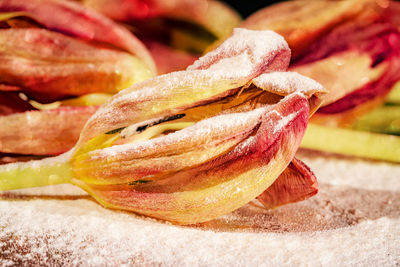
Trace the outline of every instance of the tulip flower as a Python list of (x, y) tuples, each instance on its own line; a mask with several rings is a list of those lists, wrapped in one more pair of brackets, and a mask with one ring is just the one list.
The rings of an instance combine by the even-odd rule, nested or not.
[[(100, 101), (87, 101), (84, 105), (80, 99), (102, 98), (104, 94), (110, 95), (148, 78), (154, 75), (155, 71), (151, 56), (142, 43), (127, 30), (101, 15), (77, 3), (55, 0), (33, 0), (29, 1), (17, 0), (0, 0), (0, 118), (2, 126), (0, 130), (0, 153), (47, 155), (60, 154), (70, 149), (74, 145), (85, 122), (94, 112), (96, 108), (89, 106), (98, 105)], [(55, 110), (43, 111), (50, 108)]]
[(70, 151), (57, 157), (25, 163), (15, 163), (0, 166), (0, 189), (8, 190), (17, 188), (69, 182), (83, 188), (105, 207), (126, 210), (180, 224), (190, 224), (207, 221), (237, 209), (257, 197), (269, 208), (304, 199), (318, 192), (315, 177), (305, 165), (294, 157), (306, 128), (309, 116), (321, 105), (322, 86), (310, 79), (293, 72), (286, 72), (290, 59), (290, 50), (282, 37), (271, 31), (253, 31), (238, 28), (224, 43), (198, 60), (186, 70), (158, 76), (135, 85), (116, 94), (96, 111), (86, 124), (75, 147)]
[(230, 34), (233, 28), (239, 24), (240, 18), (236, 12), (224, 3), (212, 0), (178, 0), (174, 1), (154, 0), (81, 0), (83, 4), (117, 21), (126, 23), (139, 38), (144, 41), (147, 46), (150, 50), (156, 63), (159, 73), (161, 74), (184, 69), (198, 58), (211, 43)]
[[(257, 12), (244, 21), (242, 26), (251, 29), (267, 29), (274, 30), (284, 36), (292, 50), (293, 54), (290, 70), (294, 71), (320, 82), (329, 92), (323, 97), (324, 101), (322, 106), (312, 118), (312, 122), (320, 126), (309, 127), (302, 146), (325, 151), (355, 155), (380, 159), (400, 161), (388, 151), (381, 154), (371, 154), (364, 146), (370, 145), (361, 140), (368, 140), (377, 144), (385, 143), (384, 147), (390, 147), (395, 137), (371, 135), (366, 139), (360, 138), (359, 130), (357, 121), (366, 113), (383, 104), (391, 90), (400, 79), (400, 35), (398, 17), (399, 4), (393, 1), (356, 0), (342, 1), (324, 1), (290, 1), (271, 6)], [(333, 139), (327, 137), (334, 133), (342, 137), (342, 131), (336, 127), (353, 129), (351, 141), (337, 138), (334, 139), (335, 147), (332, 151), (325, 144)], [(364, 122), (369, 119), (363, 118)], [(361, 143), (356, 144), (357, 140)]]

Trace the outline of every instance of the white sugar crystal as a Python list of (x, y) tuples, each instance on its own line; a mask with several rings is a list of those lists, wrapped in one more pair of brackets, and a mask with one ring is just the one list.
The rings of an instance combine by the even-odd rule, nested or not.
[[(224, 71), (234, 70), (234, 74), (242, 69), (246, 70), (254, 68), (256, 66), (260, 67), (260, 64), (265, 64), (265, 57), (282, 50), (286, 50), (290, 52), (288, 45), (282, 36), (272, 31), (256, 31), (240, 28), (236, 28), (231, 36), (217, 48), (200, 58), (187, 68), (188, 70), (208, 68), (212, 63), (214, 70), (220, 69)], [(240, 64), (233, 63), (232, 57), (233, 58), (241, 57), (244, 56), (248, 58), (245, 61), (243, 58), (239, 59)], [(235, 64), (230, 69), (229, 66), (231, 63)]]

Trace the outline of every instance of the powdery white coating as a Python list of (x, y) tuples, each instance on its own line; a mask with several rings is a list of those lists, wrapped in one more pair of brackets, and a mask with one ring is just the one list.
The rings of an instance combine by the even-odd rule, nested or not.
[(323, 87), (323, 86), (314, 80), (307, 77), (301, 75), (295, 72), (274, 72), (270, 73), (265, 73), (253, 79), (253, 83), (258, 87), (263, 89), (269, 91), (282, 95), (286, 95), (291, 93), (298, 92), (304, 93), (305, 95), (310, 96), (316, 93), (320, 94), (327, 91)]
[(339, 157), (301, 151), (299, 155), (317, 174), (321, 185), (317, 196), (303, 202), (289, 205), (270, 211), (266, 211), (252, 205), (248, 205), (232, 213), (211, 222), (189, 227), (180, 227), (132, 214), (105, 209), (83, 195), (80, 189), (73, 193), (72, 186), (62, 185), (42, 188), (44, 194), (49, 195), (57, 194), (61, 197), (28, 197), (36, 189), (20, 190), (16, 193), (9, 193), (0, 200), (0, 257), (2, 265), (12, 264), (81, 265), (144, 265), (181, 266), (260, 266), (272, 265), (287, 266), (393, 266), (400, 264), (400, 189), (400, 166), (392, 164)]
[[(232, 77), (232, 78), (244, 76), (251, 76), (254, 72), (254, 66), (248, 54), (239, 54), (239, 55), (232, 57), (225, 58), (210, 66), (206, 71), (210, 71), (217, 76), (222, 77)], [(229, 66), (229, 68), (226, 67)]]
[[(282, 36), (272, 31), (257, 31), (240, 28), (235, 28), (231, 37), (230, 37), (216, 49), (201, 57), (190, 66), (187, 68), (188, 70), (201, 69), (208, 69), (212, 65), (211, 69), (217, 72), (221, 71), (223, 72), (227, 70), (227, 66), (233, 65), (231, 67), (237, 71), (245, 71), (256, 66), (261, 67), (266, 64), (265, 58), (272, 53), (284, 50), (289, 53), (289, 60), (290, 58), (290, 51), (288, 45)], [(290, 61), (282, 62), (282, 70), (286, 70), (288, 66), (284, 66), (286, 62), (288, 65)], [(242, 65), (238, 64), (234, 61), (238, 60)], [(249, 65), (244, 62), (248, 61)], [(229, 58), (225, 56), (229, 54)]]
[(286, 116), (282, 116), (281, 114), (278, 115), (282, 118), (279, 120), (278, 120), (274, 126), (273, 131), (273, 133), (275, 133), (281, 130), (291, 121), (299, 114), (298, 110), (297, 112), (294, 112)]

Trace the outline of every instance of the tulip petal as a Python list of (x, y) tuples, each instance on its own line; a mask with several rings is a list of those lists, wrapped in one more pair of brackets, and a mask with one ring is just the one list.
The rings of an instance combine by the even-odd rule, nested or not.
[(54, 155), (62, 153), (73, 147), (79, 137), (80, 132), (89, 117), (96, 111), (97, 107), (91, 106), (85, 107), (64, 107), (53, 110), (39, 111), (30, 111), (22, 113), (13, 114), (6, 116), (0, 116), (0, 152), (5, 153), (32, 154), (35, 155)]
[(303, 162), (296, 158), (295, 157), (285, 170), (276, 180), (271, 186), (256, 198), (264, 205), (265, 208), (274, 208), (279, 206), (304, 200), (318, 193), (318, 186), (316, 178), (313, 172)]
[(198, 57), (197, 55), (193, 55), (189, 53), (169, 47), (160, 43), (156, 42), (145, 42), (145, 43), (153, 57), (157, 67), (158, 74), (164, 74), (169, 73), (174, 71), (183, 70), (188, 66), (192, 64)]
[(102, 184), (117, 184), (131, 182), (146, 179), (155, 180), (159, 176), (174, 172), (203, 163), (224, 153), (242, 141), (250, 135), (258, 124), (262, 113), (265, 112), (265, 108), (260, 108), (249, 112), (241, 114), (226, 114), (210, 118), (199, 122), (182, 130), (163, 136), (153, 139), (131, 144), (117, 145), (99, 150), (95, 150), (75, 157), (73, 163), (76, 176), (89, 183)]
[(48, 101), (67, 95), (80, 95), (95, 92), (107, 92), (114, 93), (125, 88), (130, 85), (148, 78), (151, 75), (144, 65), (136, 58), (127, 53), (106, 49), (102, 49), (86, 43), (61, 34), (41, 29), (4, 29), (0, 31), (0, 71), (1, 75), (0, 82), (21, 86), (28, 93)]
[(330, 104), (352, 92), (362, 87), (367, 83), (377, 80), (388, 68), (388, 64), (381, 64), (375, 68), (371, 68), (372, 60), (368, 54), (354, 51), (347, 51), (315, 62), (303, 65), (292, 67), (291, 71), (297, 72), (310, 78), (321, 82), (325, 88), (329, 89), (329, 93), (324, 96), (324, 106)]
[(245, 20), (240, 26), (246, 28), (256, 30), (273, 30), (282, 35), (288, 43), (292, 51), (294, 61), (301, 55), (316, 41), (324, 34), (339, 24), (345, 21), (356, 18), (362, 14), (366, 14), (369, 19), (376, 17), (374, 10), (378, 8), (375, 0), (351, 1), (326, 1), (289, 1), (280, 3), (270, 6), (255, 13)]

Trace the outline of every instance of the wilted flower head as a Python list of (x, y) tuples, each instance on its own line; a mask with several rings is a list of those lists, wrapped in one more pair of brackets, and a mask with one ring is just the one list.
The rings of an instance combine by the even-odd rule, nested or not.
[(30, 172), (55, 173), (61, 170), (69, 175), (66, 180), (82, 187), (106, 207), (128, 210), (181, 224), (188, 224), (210, 220), (239, 208), (261, 194), (260, 199), (268, 208), (306, 198), (316, 193), (316, 181), (312, 172), (294, 157), (306, 128), (309, 116), (321, 103), (320, 94), (324, 92), (323, 88), (313, 80), (291, 72), (286, 72), (290, 59), (290, 51), (283, 38), (271, 31), (254, 31), (238, 29), (221, 46), (202, 57), (186, 70), (156, 77), (135, 85), (117, 94), (104, 104), (88, 121), (81, 134), (78, 142), (72, 151), (46, 163), (15, 164), (4, 167), (2, 173), (5, 182), (10, 174), (20, 177)]

